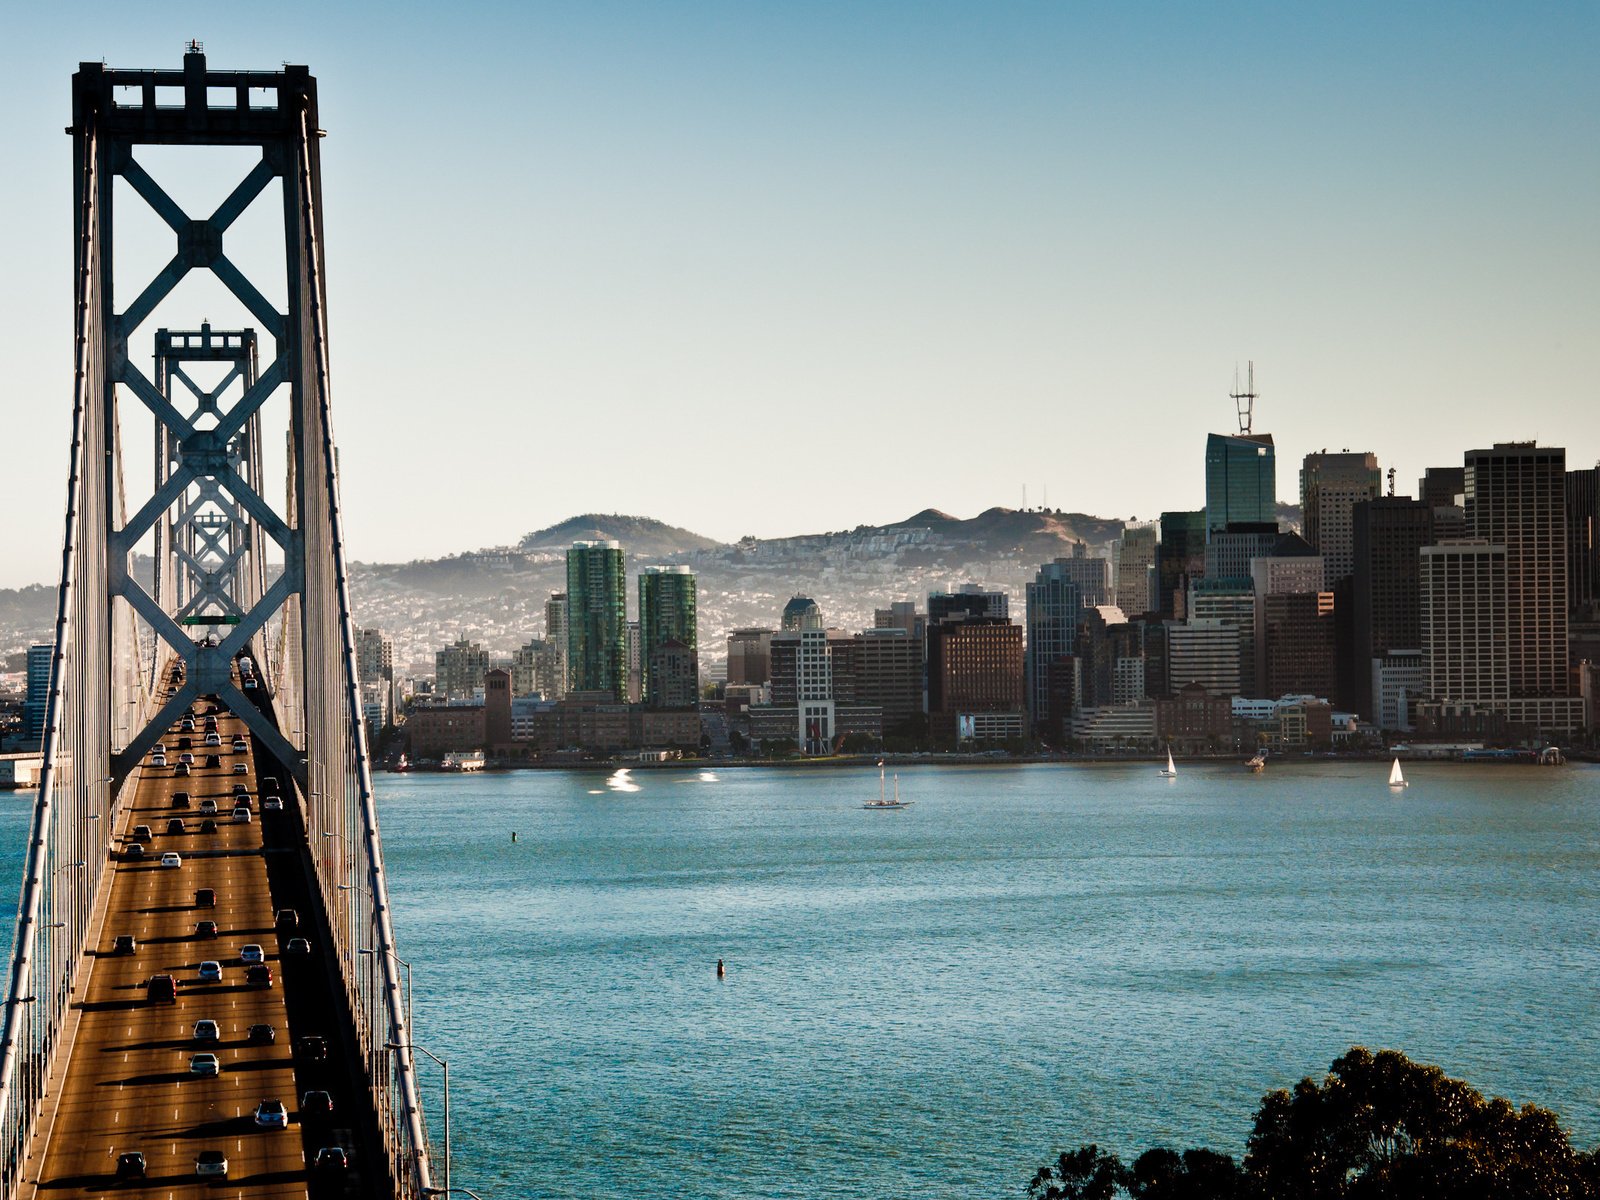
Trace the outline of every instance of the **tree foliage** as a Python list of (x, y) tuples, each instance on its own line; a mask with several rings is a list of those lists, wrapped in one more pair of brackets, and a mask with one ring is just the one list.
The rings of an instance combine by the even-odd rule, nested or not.
[(1600, 1200), (1600, 1151), (1576, 1152), (1554, 1113), (1530, 1104), (1518, 1109), (1502, 1098), (1487, 1098), (1463, 1081), (1448, 1077), (1439, 1067), (1415, 1063), (1400, 1052), (1355, 1047), (1335, 1061), (1321, 1083), (1306, 1077), (1291, 1090), (1276, 1089), (1262, 1098), (1242, 1165), (1226, 1154), (1206, 1149), (1151, 1148), (1128, 1165), (1090, 1143), (1039, 1169), (1026, 1189), (1030, 1200), (1398, 1200)]

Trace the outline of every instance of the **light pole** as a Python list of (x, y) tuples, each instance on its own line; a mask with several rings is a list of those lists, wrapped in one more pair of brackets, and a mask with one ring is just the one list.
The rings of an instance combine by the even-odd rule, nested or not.
[(448, 1062), (412, 1041), (407, 1044), (388, 1042), (385, 1047), (392, 1051), (408, 1050), (420, 1051), (441, 1067), (443, 1079), (443, 1105), (445, 1132), (444, 1137), (445, 1156), (444, 1187), (441, 1191), (436, 1190), (432, 1194), (448, 1194), (453, 1190), (450, 1185), (451, 1179), (451, 1129), (449, 1075)]
[[(406, 1006), (406, 1027), (409, 1036), (412, 1029), (412, 999), (411, 964), (389, 949), (388, 955), (405, 968), (406, 974), (405, 1000)], [(361, 955), (378, 955), (378, 950), (371, 948), (358, 948), (357, 953)]]

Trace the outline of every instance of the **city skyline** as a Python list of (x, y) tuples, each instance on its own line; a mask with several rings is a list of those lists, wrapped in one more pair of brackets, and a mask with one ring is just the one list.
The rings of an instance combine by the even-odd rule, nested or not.
[[(7, 146), (22, 186), (7, 193), (9, 288), (0, 340), (13, 374), (3, 419), (38, 425), (45, 447), (66, 445), (71, 366), (66, 78), (80, 59), (169, 65), (195, 36), (219, 70), (304, 61), (319, 76), (329, 139), (330, 308), (349, 535), (355, 556), (382, 562), (454, 552), (464, 526), (477, 544), (500, 544), (577, 511), (638, 511), (725, 540), (898, 520), (929, 504), (963, 514), (1028, 503), (1147, 519), (1194, 504), (1203, 436), (1233, 431), (1233, 370), (1256, 362), (1258, 430), (1273, 433), (1286, 466), (1318, 448), (1369, 450), (1410, 480), (1450, 448), (1533, 438), (1564, 443), (1574, 465), (1600, 460), (1593, 380), (1600, 374), (1600, 237), (1590, 216), (1600, 195), (1600, 153), (1590, 135), (1600, 93), (1588, 66), (1600, 41), (1600, 13), (1579, 4), (1496, 10), (1184, 6), (1139, 15), (1108, 5), (968, 11), (952, 5), (833, 6), (790, 12), (725, 5), (428, 9), (288, 6), (270, 18), (90, 7), (79, 21), (36, 12), (12, 18), (2, 93), (19, 114)], [(614, 440), (606, 473), (540, 449), (581, 435), (597, 413), (609, 428), (652, 429), (671, 411), (705, 470), (677, 473), (663, 494), (648, 438)], [(852, 430), (807, 480), (805, 501), (764, 486), (728, 505), (728, 476), (784, 461), (808, 422)], [(0, 586), (51, 580), (61, 532), (49, 517), (12, 526)], [(64, 452), (12, 461), (0, 503), (52, 513), (66, 477)], [(485, 446), (527, 447), (538, 472), (478, 470)], [(200, 292), (174, 298), (173, 327), (228, 319)], [(117, 244), (158, 263), (167, 243), (139, 226)], [(974, 412), (986, 415), (980, 451), (948, 431)], [(1102, 448), (1129, 443), (1145, 470), (1123, 471)], [(890, 446), (917, 464), (915, 475), (885, 468)]]

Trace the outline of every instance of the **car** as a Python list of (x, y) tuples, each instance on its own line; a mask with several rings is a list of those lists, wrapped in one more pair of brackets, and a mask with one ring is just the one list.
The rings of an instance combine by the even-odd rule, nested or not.
[(200, 1151), (196, 1158), (195, 1173), (197, 1177), (215, 1177), (226, 1178), (228, 1173), (228, 1160), (223, 1151), (212, 1149)]
[(275, 794), (280, 791), (279, 780), (273, 776), (266, 776), (259, 781), (261, 790), (265, 794)]
[(221, 983), (223, 978), (221, 964), (215, 960), (205, 960), (200, 963), (197, 970), (198, 980), (203, 983)]
[(166, 868), (177, 868), (182, 866), (182, 859), (180, 853), (170, 851), (162, 854), (160, 862), (161, 867)]
[(143, 1154), (139, 1152), (124, 1152), (119, 1155), (115, 1166), (114, 1177), (119, 1180), (128, 1179), (142, 1179), (146, 1177), (146, 1164)]
[(249, 791), (236, 789), (233, 798), (235, 807), (242, 807), (248, 810), (253, 810), (253, 802), (248, 792)]
[(258, 944), (245, 944), (240, 951), (240, 958), (242, 963), (246, 965), (265, 962), (265, 954), (262, 946)]
[(244, 775), (248, 774), (249, 768), (247, 763), (243, 762), (236, 762), (233, 766), (232, 773), (236, 775)]
[(203, 744), (207, 747), (221, 747), (220, 735), (214, 731), (206, 733)]
[(189, 777), (191, 774), (191, 767), (187, 764), (180, 762), (174, 769), (175, 777)]
[(176, 747), (179, 751), (192, 749), (191, 743), (192, 739), (188, 737), (179, 737), (176, 742)]
[(215, 1077), (220, 1075), (220, 1062), (215, 1054), (207, 1052), (192, 1055), (190, 1060), (189, 1075), (203, 1077)]
[(237, 753), (243, 753), (248, 751), (248, 744), (243, 738), (236, 738), (231, 745), (232, 752)]
[(219, 754), (212, 753), (206, 756), (204, 765), (208, 768), (220, 768), (222, 764)]
[(126, 844), (123, 853), (123, 859), (131, 861), (140, 861), (146, 857), (145, 847), (142, 843), (136, 841)]
[(217, 896), (215, 890), (211, 888), (200, 888), (194, 894), (194, 907), (199, 908), (215, 908), (217, 904)]
[(208, 919), (196, 922), (195, 929), (195, 934), (197, 938), (212, 939), (217, 937), (219, 932), (217, 922)]
[(177, 1004), (177, 981), (171, 974), (158, 974), (150, 978), (146, 984), (147, 1002), (152, 1003)]
[(246, 1039), (248, 1043), (259, 1045), (270, 1045), (275, 1043), (276, 1037), (275, 1027), (270, 1024), (260, 1023), (251, 1025), (247, 1032)]
[(325, 1172), (340, 1172), (348, 1169), (348, 1156), (344, 1147), (334, 1146), (318, 1148), (313, 1163), (314, 1170)]
[(279, 812), (283, 811), (283, 803), (281, 797), (275, 796), (267, 796), (263, 801), (263, 812)]
[(194, 756), (190, 753), (182, 753), (179, 757), (179, 763), (192, 766), (194, 762)]
[(216, 833), (216, 824), (213, 819), (207, 818), (202, 821), (199, 828), (199, 832), (203, 834)]
[(303, 1119), (325, 1119), (332, 1115), (334, 1106), (331, 1095), (327, 1090), (307, 1090), (302, 1096), (300, 1108)]
[(204, 728), (208, 731), (216, 731), (218, 727), (217, 717), (214, 711), (206, 714), (204, 721)]
[(124, 934), (115, 936), (112, 949), (112, 955), (126, 955), (135, 953), (137, 946), (136, 938), (130, 934)]
[(248, 797), (251, 792), (247, 784), (240, 782), (234, 782), (232, 790), (232, 794), (236, 797)]
[(152, 755), (151, 762), (151, 766), (163, 768), (168, 765), (167, 756), (163, 753), (157, 753)]
[(284, 951), (291, 956), (307, 956), (310, 952), (309, 941), (302, 937), (289, 938)]
[(176, 791), (172, 794), (171, 801), (172, 807), (176, 809), (189, 809), (191, 806), (191, 797), (189, 792), (185, 791)]
[(248, 824), (253, 822), (253, 815), (250, 809), (244, 806), (236, 806), (233, 810), (231, 816), (234, 823), (243, 823)]
[(327, 1043), (325, 1037), (314, 1035), (299, 1038), (296, 1044), (296, 1057), (309, 1062), (321, 1062), (326, 1061), (328, 1054)]
[(166, 834), (170, 836), (175, 835), (182, 835), (186, 828), (181, 818), (170, 818), (166, 827)]
[(247, 691), (252, 691), (257, 689), (257, 682), (254, 676), (243, 680), (243, 689)]
[(297, 911), (292, 908), (279, 908), (275, 916), (275, 928), (280, 931), (291, 931), (297, 929), (299, 925), (299, 917)]
[(256, 964), (247, 967), (245, 973), (245, 982), (248, 986), (257, 987), (266, 987), (270, 988), (273, 984), (273, 975), (270, 967), (264, 964)]
[(199, 811), (203, 816), (214, 816), (218, 812), (216, 801), (210, 798), (200, 800)]
[(153, 840), (153, 833), (149, 825), (144, 824), (134, 826), (130, 836), (136, 841), (148, 843)]
[(256, 1126), (264, 1128), (288, 1129), (288, 1111), (280, 1099), (262, 1099), (254, 1113), (254, 1122)]
[(220, 1041), (220, 1029), (218, 1024), (215, 1020), (203, 1019), (196, 1022), (193, 1027), (193, 1040), (197, 1042), (212, 1043)]
[(180, 732), (185, 733), (190, 733), (194, 732), (196, 728), (195, 723), (192, 717), (184, 717), (180, 724)]

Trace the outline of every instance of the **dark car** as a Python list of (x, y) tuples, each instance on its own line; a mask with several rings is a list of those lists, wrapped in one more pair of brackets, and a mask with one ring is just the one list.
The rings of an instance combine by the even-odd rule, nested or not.
[(187, 777), (191, 775), (191, 768), (189, 764), (180, 762), (174, 769), (174, 773), (176, 777)]
[(316, 1171), (335, 1173), (345, 1171), (348, 1167), (348, 1156), (346, 1151), (342, 1146), (321, 1147), (316, 1154), (313, 1165)]
[(150, 978), (146, 983), (147, 1001), (153, 1004), (177, 1004), (177, 981), (171, 974), (158, 974)]
[(216, 833), (216, 823), (214, 819), (208, 818), (202, 821), (200, 825), (199, 832), (203, 834)]
[(280, 931), (295, 930), (299, 928), (299, 919), (297, 911), (292, 908), (282, 908), (277, 910), (275, 921), (275, 928)]
[(325, 1090), (309, 1090), (303, 1094), (300, 1106), (303, 1119), (325, 1119), (333, 1114), (333, 1103), (330, 1093)]
[(245, 971), (245, 982), (247, 986), (270, 988), (273, 984), (273, 975), (270, 967), (264, 964), (254, 964), (247, 967)]
[(207, 768), (217, 768), (221, 766), (221, 760), (219, 754), (213, 753), (207, 755), (204, 764)]
[(127, 844), (123, 852), (123, 859), (133, 861), (143, 860), (146, 857), (144, 845), (136, 840)]
[(190, 793), (186, 791), (177, 791), (172, 794), (171, 801), (172, 807), (178, 809), (189, 809), (191, 805), (191, 800)]
[(119, 1155), (115, 1167), (114, 1177), (119, 1180), (126, 1179), (142, 1179), (146, 1177), (146, 1164), (143, 1154), (138, 1152), (124, 1152)]
[(217, 898), (215, 890), (211, 888), (203, 888), (196, 891), (194, 897), (195, 908), (215, 908), (217, 904)]
[(182, 835), (185, 831), (185, 826), (182, 818), (170, 818), (165, 831), (169, 835)]
[(303, 957), (310, 955), (310, 947), (308, 939), (301, 937), (289, 938), (285, 947), (285, 955), (295, 957)]
[(116, 955), (124, 955), (133, 954), (137, 948), (136, 938), (129, 934), (115, 936), (112, 953)]
[(275, 1043), (276, 1033), (274, 1026), (270, 1024), (252, 1024), (247, 1031), (247, 1043), (259, 1045), (270, 1045)]
[(326, 1040), (323, 1036), (312, 1035), (299, 1038), (296, 1047), (296, 1056), (303, 1060), (311, 1062), (326, 1062), (328, 1050)]
[(188, 737), (179, 737), (177, 740), (177, 749), (180, 751), (191, 749), (191, 739)]
[(153, 840), (153, 833), (149, 825), (143, 824), (139, 824), (134, 827), (131, 835), (134, 840), (143, 843), (147, 843)]
[(197, 922), (195, 928), (195, 935), (200, 938), (212, 939), (218, 937), (218, 924), (213, 920), (206, 919)]

